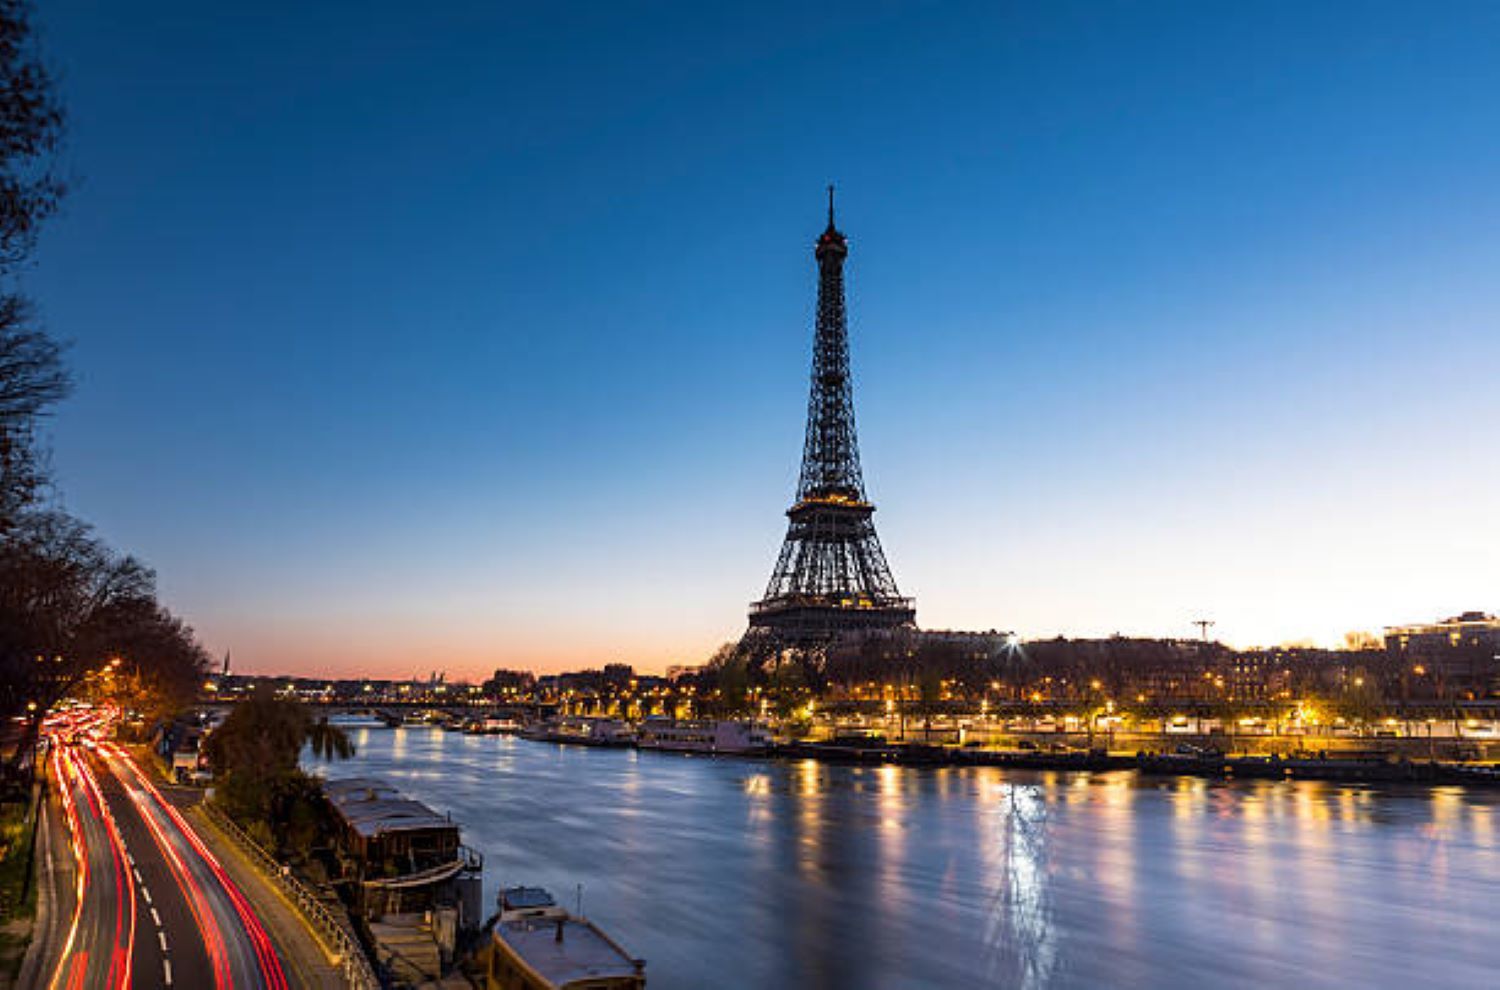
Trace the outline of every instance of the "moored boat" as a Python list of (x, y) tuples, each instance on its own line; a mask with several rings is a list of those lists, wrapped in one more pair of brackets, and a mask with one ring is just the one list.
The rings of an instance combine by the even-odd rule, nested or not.
[(465, 725), (465, 733), (481, 735), (515, 733), (521, 729), (521, 724), (514, 719), (508, 717), (491, 716), (480, 719), (473, 719)]
[(570, 716), (528, 727), (519, 733), (523, 739), (606, 747), (623, 747), (633, 745), (636, 740), (635, 731), (626, 723), (618, 719)]
[(682, 720), (651, 718), (641, 724), (637, 745), (643, 749), (684, 752), (746, 754), (768, 751), (772, 740), (765, 727), (754, 722), (699, 720)]
[(509, 887), (499, 893), (499, 916), (494, 920), (490, 941), (480, 955), (486, 990), (642, 990), (645, 986), (645, 960), (634, 958), (593, 923), (560, 907), (546, 890), (538, 887)]

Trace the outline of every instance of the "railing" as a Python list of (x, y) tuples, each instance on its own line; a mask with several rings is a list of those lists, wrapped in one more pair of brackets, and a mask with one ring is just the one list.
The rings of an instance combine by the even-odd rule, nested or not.
[(913, 609), (915, 599), (909, 598), (836, 593), (827, 595), (795, 594), (778, 595), (751, 603), (750, 614), (755, 615), (798, 609), (835, 609), (850, 612), (897, 609)]
[(296, 905), (308, 923), (327, 940), (337, 955), (337, 965), (353, 990), (380, 990), (381, 984), (359, 944), (315, 895), (238, 826), (220, 809), (209, 800), (200, 804), (207, 816), (238, 845), (243, 849), (258, 868), (275, 882)]
[(465, 861), (460, 857), (450, 861), (412, 873), (393, 877), (385, 877), (364, 881), (365, 886), (391, 890), (397, 890), (428, 886), (441, 881), (449, 879), (465, 869)]

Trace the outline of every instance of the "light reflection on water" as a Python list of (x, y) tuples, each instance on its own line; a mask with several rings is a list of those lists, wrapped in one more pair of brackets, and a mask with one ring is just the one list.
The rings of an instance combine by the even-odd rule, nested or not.
[(1495, 986), (1500, 943), (1489, 935), (1490, 915), (1500, 898), (1500, 853), (1495, 832), (1498, 797), (1451, 788), (1372, 790), (1319, 783), (1141, 780), (1129, 774), (1073, 775), (970, 769), (861, 768), (563, 747), (502, 737), (384, 728), (354, 730), (359, 756), (332, 772), (383, 777), (463, 823), (466, 841), (486, 855), (486, 898), (502, 883), (540, 883), (571, 905), (576, 883), (585, 884), (584, 910), (648, 963), (652, 988), (1187, 987)]

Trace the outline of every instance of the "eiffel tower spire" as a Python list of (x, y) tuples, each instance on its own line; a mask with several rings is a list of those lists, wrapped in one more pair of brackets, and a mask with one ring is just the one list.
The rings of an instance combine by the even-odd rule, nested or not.
[(789, 529), (763, 599), (751, 605), (749, 636), (793, 648), (827, 643), (847, 631), (913, 625), (915, 616), (913, 600), (901, 597), (873, 526), (874, 505), (866, 497), (855, 430), (843, 272), (848, 253), (847, 238), (835, 227), (833, 186), (829, 187), (829, 224), (814, 246), (819, 273), (817, 316), (804, 451), (795, 502), (788, 511)]

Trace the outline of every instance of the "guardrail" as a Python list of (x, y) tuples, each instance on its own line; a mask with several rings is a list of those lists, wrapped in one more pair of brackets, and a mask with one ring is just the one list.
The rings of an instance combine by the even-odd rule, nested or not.
[(339, 969), (354, 990), (380, 990), (382, 985), (358, 943), (309, 889), (232, 821), (229, 816), (210, 801), (206, 800), (199, 805), (207, 816), (244, 850), (251, 859), (297, 906), (308, 923), (326, 938), (337, 954)]

